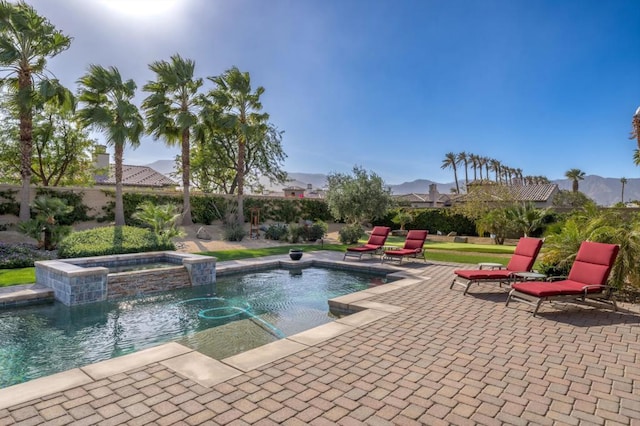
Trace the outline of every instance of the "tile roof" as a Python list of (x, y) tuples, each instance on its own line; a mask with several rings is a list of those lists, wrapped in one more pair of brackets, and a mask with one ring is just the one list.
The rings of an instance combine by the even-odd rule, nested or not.
[[(558, 184), (548, 184), (520, 185), (509, 186), (492, 184), (482, 185), (483, 189), (492, 188), (498, 188), (497, 191), (508, 191), (511, 196), (516, 201), (547, 202), (552, 197), (554, 193), (558, 191)], [(463, 201), (466, 194), (461, 194), (460, 197)]]
[[(149, 167), (145, 166), (123, 165), (123, 185), (128, 186), (156, 187), (177, 186), (176, 182), (164, 175)], [(115, 164), (110, 164), (109, 171), (109, 177), (101, 181), (97, 182), (97, 184), (108, 185), (115, 185)]]

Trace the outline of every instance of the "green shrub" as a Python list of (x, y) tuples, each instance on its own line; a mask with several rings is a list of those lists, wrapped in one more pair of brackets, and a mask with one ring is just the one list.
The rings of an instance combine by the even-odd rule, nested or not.
[(324, 238), (328, 230), (328, 225), (322, 221), (318, 221), (314, 223), (305, 227), (305, 239), (308, 241), (315, 241)]
[(229, 222), (224, 225), (223, 238), (228, 241), (241, 241), (247, 234), (243, 226), (237, 223)]
[(15, 196), (18, 191), (9, 189), (5, 191), (0, 191), (0, 215), (9, 214), (17, 216), (19, 215), (20, 204), (15, 201)]
[(138, 210), (134, 213), (133, 217), (142, 222), (147, 227), (151, 229), (161, 240), (168, 241), (174, 237), (181, 236), (182, 232), (177, 228), (177, 223), (181, 216), (176, 205), (169, 204), (161, 205), (156, 205), (147, 201), (138, 206)]
[(363, 229), (361, 225), (357, 224), (347, 225), (341, 228), (339, 232), (339, 239), (342, 244), (353, 244), (357, 243), (360, 238), (365, 234)]
[(50, 198), (57, 198), (65, 201), (67, 205), (71, 207), (71, 211), (62, 216), (56, 218), (59, 225), (71, 225), (77, 222), (87, 221), (92, 219), (88, 215), (89, 207), (83, 204), (83, 199), (84, 195), (82, 192), (76, 193), (69, 191), (56, 191), (46, 188), (36, 188), (36, 196), (44, 196)]
[(18, 268), (33, 267), (35, 261), (44, 260), (49, 260), (55, 258), (54, 252), (40, 250), (35, 246), (28, 244), (8, 244), (0, 243), (0, 269), (9, 269)]
[(302, 225), (296, 224), (290, 224), (289, 227), (288, 241), (292, 243), (297, 243), (304, 239), (306, 233), (305, 229)]
[(286, 224), (272, 224), (266, 228), (265, 233), (265, 238), (273, 240), (282, 240), (286, 239), (288, 233), (288, 229)]
[[(413, 229), (428, 230), (430, 234), (436, 235), (438, 230), (446, 235), (450, 232), (455, 232), (459, 235), (464, 235), (473, 236), (477, 235), (475, 223), (471, 220), (462, 215), (453, 213), (445, 209), (423, 208), (421, 209), (405, 210), (413, 213), (413, 219), (410, 224), (404, 228), (409, 230)], [(386, 226), (394, 228), (393, 218), (396, 216), (400, 209), (391, 209), (384, 218), (374, 221), (372, 225)]]
[(59, 245), (58, 254), (59, 258), (68, 258), (118, 254), (154, 251), (171, 250), (175, 250), (175, 246), (172, 242), (160, 240), (151, 230), (127, 226), (120, 227), (102, 227), (73, 233), (63, 240)]

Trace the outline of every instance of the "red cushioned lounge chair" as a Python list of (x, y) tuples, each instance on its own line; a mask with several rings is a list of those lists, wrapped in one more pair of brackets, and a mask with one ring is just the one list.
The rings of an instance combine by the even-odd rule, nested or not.
[(369, 254), (372, 256), (377, 253), (379, 253), (382, 249), (390, 232), (390, 228), (383, 226), (375, 226), (372, 231), (367, 243), (363, 245), (354, 247), (348, 247), (344, 255), (343, 260), (347, 257), (357, 257), (360, 259), (365, 254)]
[(408, 257), (418, 258), (416, 257), (423, 253), (423, 246), (428, 234), (428, 230), (410, 230), (407, 235), (403, 249), (385, 250), (382, 259), (382, 263), (385, 260), (398, 260), (400, 264), (403, 258)]
[[(464, 287), (464, 295), (468, 292), (470, 286), (474, 283), (496, 282), (500, 284), (507, 283), (512, 280), (514, 273), (521, 272), (530, 272), (543, 244), (543, 239), (525, 237), (520, 239), (513, 254), (505, 269), (497, 264), (480, 264), (480, 269), (464, 270), (454, 270), (455, 276), (450, 286), (451, 290), (455, 284)], [(490, 269), (483, 269), (485, 265), (489, 265)]]
[(584, 302), (588, 299), (606, 303), (612, 305), (614, 311), (618, 308), (611, 296), (614, 289), (606, 284), (609, 275), (619, 251), (619, 245), (590, 242), (583, 242), (579, 249), (567, 279), (553, 282), (528, 282), (514, 283), (507, 299), (506, 306), (513, 299), (527, 303), (535, 307), (533, 314), (535, 317), (542, 302), (546, 300), (550, 301), (557, 300), (567, 300), (575, 302)]

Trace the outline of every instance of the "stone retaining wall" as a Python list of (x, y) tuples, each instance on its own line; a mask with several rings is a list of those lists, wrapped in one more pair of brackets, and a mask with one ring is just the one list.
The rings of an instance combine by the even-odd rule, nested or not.
[[(36, 282), (52, 289), (56, 299), (68, 306), (114, 299), (127, 296), (145, 294), (181, 288), (216, 283), (216, 258), (186, 253), (168, 252), (151, 252), (149, 253), (140, 253), (35, 262), (36, 270)], [(109, 273), (109, 267), (136, 265), (156, 262), (176, 263), (176, 267), (169, 267), (114, 273)]]

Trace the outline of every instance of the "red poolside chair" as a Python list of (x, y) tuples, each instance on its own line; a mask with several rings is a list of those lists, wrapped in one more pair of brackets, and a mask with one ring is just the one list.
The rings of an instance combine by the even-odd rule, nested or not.
[(367, 243), (363, 245), (354, 247), (348, 247), (344, 255), (343, 260), (347, 257), (358, 257), (359, 259), (365, 254), (369, 254), (372, 256), (380, 251), (384, 245), (390, 232), (390, 228), (383, 226), (375, 226), (372, 231)]
[[(500, 284), (507, 283), (512, 280), (514, 273), (531, 271), (543, 243), (543, 239), (525, 237), (520, 239), (512, 257), (504, 270), (499, 264), (480, 264), (480, 269), (464, 270), (454, 270), (456, 275), (450, 286), (451, 290), (455, 284), (465, 288), (463, 295), (467, 293), (471, 284), (475, 283), (479, 284), (481, 283), (496, 282)], [(486, 265), (491, 269), (482, 269)]]
[(611, 298), (614, 289), (606, 284), (607, 280), (619, 251), (619, 245), (593, 242), (583, 242), (579, 249), (567, 279), (553, 282), (528, 282), (514, 283), (506, 302), (507, 307), (511, 299), (519, 300), (535, 307), (533, 314), (535, 317), (542, 302), (546, 300), (550, 301), (557, 300), (567, 300), (575, 302), (584, 302), (588, 299), (613, 305), (613, 311), (617, 310), (616, 302)]
[(402, 249), (387, 250), (383, 252), (382, 261), (387, 260), (399, 260), (400, 264), (405, 257), (410, 257), (417, 258), (418, 255), (423, 253), (423, 246), (428, 234), (428, 230), (410, 230), (407, 235), (404, 246)]

